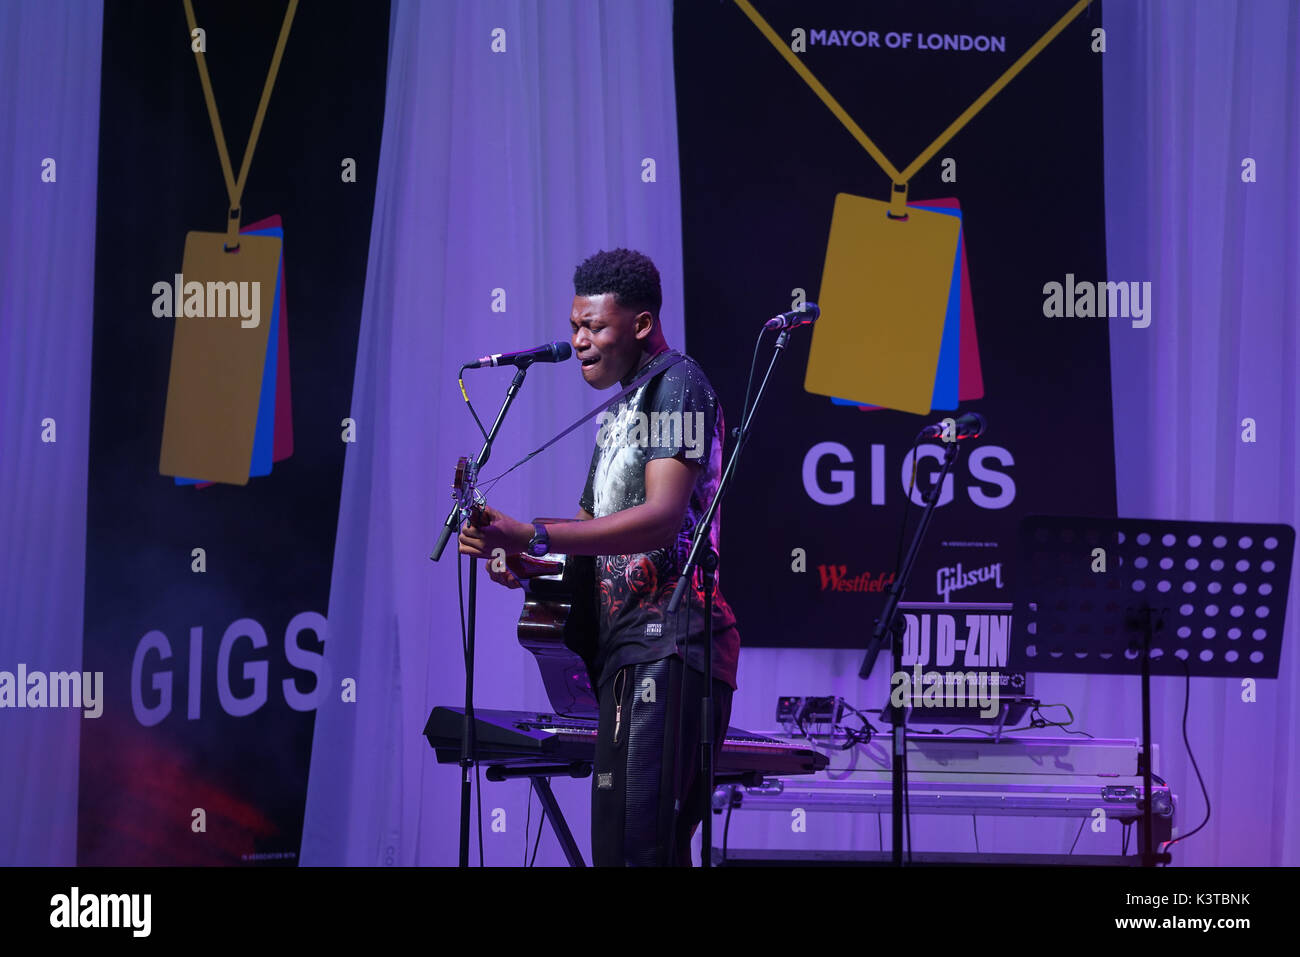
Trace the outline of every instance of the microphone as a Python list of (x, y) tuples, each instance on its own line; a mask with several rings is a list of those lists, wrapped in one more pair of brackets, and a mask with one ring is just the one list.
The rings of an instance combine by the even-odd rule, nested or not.
[(786, 330), (805, 325), (811, 325), (819, 317), (820, 313), (818, 305), (814, 303), (806, 303), (802, 309), (786, 312), (773, 317), (764, 324), (764, 329), (777, 329)]
[(553, 363), (569, 359), (572, 354), (572, 347), (568, 342), (557, 341), (523, 351), (485, 356), (466, 364), (461, 368), (466, 369), (506, 366), (526, 367), (535, 362)]
[[(955, 441), (979, 438), (986, 429), (986, 422), (982, 416), (974, 412), (967, 412), (952, 418), (953, 424), (950, 434)], [(944, 421), (927, 426), (921, 430), (918, 437), (943, 437), (947, 431)]]

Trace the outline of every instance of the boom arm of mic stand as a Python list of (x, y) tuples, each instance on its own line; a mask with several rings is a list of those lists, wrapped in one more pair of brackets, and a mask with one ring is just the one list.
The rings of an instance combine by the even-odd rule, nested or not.
[(740, 432), (720, 480), (718, 490), (696, 529), (691, 549), (667, 608), (668, 613), (675, 613), (699, 560), (700, 551), (708, 537), (720, 502), (729, 485), (754, 418), (772, 373), (789, 340), (790, 334), (788, 330), (782, 330), (775, 344), (775, 349), (755, 399), (754, 403), (741, 427)]
[[(491, 453), (491, 447), (505, 416), (521, 387), (530, 363), (519, 366), (508, 390), (504, 401), (477, 457), (474, 466), (475, 475), (486, 463)], [(434, 550), (430, 556), (431, 561), (439, 560), (452, 534), (459, 530), (461, 517), (461, 503), (456, 502), (448, 516)]]
[(435, 561), (439, 560), (452, 534), (459, 530), (461, 506), (458, 502), (449, 513), (434, 549), (430, 556), (430, 560)]
[[(903, 646), (901, 620), (898, 607), (905, 592), (915, 560), (935, 509), (946, 478), (958, 455), (958, 445), (953, 441), (945, 451), (944, 463), (937, 482), (926, 498), (926, 506), (905, 559), (891, 588), (859, 673), (860, 678), (868, 678), (886, 636), (890, 639), (892, 666), (896, 671), (902, 668)], [(888, 714), (892, 730), (891, 785), (891, 860), (896, 867), (903, 864), (903, 838), (905, 825), (907, 830), (909, 861), (911, 856), (910, 833), (910, 814), (905, 798), (907, 787), (906, 718), (907, 705), (892, 706), (892, 682), (881, 716)]]
[(869, 677), (877, 657), (893, 628), (898, 606), (901, 601), (911, 574), (912, 568), (931, 520), (946, 478), (956, 460), (959, 449), (958, 442), (948, 444), (939, 478), (927, 498), (926, 507), (903, 563), (893, 584), (888, 592), (885, 605), (865, 654), (859, 673), (861, 680)]

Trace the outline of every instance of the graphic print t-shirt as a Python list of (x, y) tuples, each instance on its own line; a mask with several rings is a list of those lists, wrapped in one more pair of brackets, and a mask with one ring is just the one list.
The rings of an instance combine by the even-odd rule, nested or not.
[[(724, 419), (715, 393), (696, 361), (688, 357), (651, 379), (603, 416), (580, 506), (597, 519), (646, 502), (645, 475), (647, 464), (657, 458), (677, 458), (698, 472), (684, 519), (674, 542), (647, 553), (595, 557), (599, 627), (596, 681), (602, 682), (625, 666), (659, 660), (684, 648), (688, 664), (702, 674), (705, 670), (704, 592), (700, 584), (688, 587), (676, 613), (669, 615), (666, 609), (688, 556), (694, 531), (717, 491), (722, 471)], [(714, 595), (714, 675), (735, 689), (739, 641), (734, 614), (722, 595), (720, 573)], [(637, 376), (679, 353), (670, 349), (652, 359)], [(720, 511), (711, 528), (712, 548), (719, 549)]]

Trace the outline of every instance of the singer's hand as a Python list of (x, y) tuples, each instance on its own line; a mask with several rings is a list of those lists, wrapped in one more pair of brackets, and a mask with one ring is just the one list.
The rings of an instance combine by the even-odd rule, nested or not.
[(509, 568), (500, 571), (494, 570), (492, 561), (487, 564), (488, 575), (492, 581), (512, 589), (522, 588), (522, 584)]
[(487, 570), (491, 580), (506, 587), (514, 589), (523, 587), (522, 581), (541, 575), (553, 575), (563, 572), (563, 564), (553, 560), (543, 560), (524, 553), (509, 556), (506, 560), (506, 568), (500, 571), (494, 570), (492, 561), (488, 563)]
[(531, 524), (518, 521), (489, 506), (485, 506), (483, 512), (486, 523), (480, 526), (466, 523), (459, 536), (459, 552), (476, 558), (491, 559), (496, 549), (502, 549), (506, 556), (523, 552), (535, 531)]

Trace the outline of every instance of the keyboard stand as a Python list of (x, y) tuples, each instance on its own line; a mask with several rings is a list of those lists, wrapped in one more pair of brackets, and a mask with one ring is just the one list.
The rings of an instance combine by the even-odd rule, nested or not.
[(512, 767), (501, 765), (489, 765), (485, 773), (489, 781), (501, 781), (520, 778), (531, 778), (534, 788), (538, 794), (545, 814), (549, 821), (570, 866), (579, 867), (586, 866), (549, 783), (552, 776), (566, 776), (576, 778), (590, 777), (592, 770), (591, 762), (577, 761), (569, 764), (542, 765), (523, 767)]
[[(585, 863), (550, 786), (550, 777), (563, 776), (578, 778), (589, 777), (593, 771), (591, 762), (577, 761), (567, 764), (558, 764), (515, 767), (497, 764), (489, 764), (486, 769), (487, 780), (496, 782), (522, 778), (531, 778), (541, 801), (542, 808), (571, 867), (586, 867)], [(757, 786), (763, 778), (762, 772), (735, 772), (715, 774), (715, 784), (733, 783)]]

